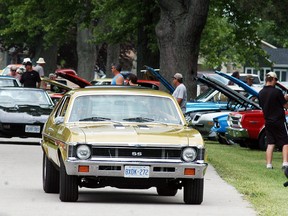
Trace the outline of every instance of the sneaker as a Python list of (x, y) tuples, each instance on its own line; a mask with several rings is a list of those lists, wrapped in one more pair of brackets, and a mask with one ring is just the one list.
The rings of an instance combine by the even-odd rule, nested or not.
[(273, 169), (273, 168), (272, 164), (267, 164), (266, 167), (268, 169)]

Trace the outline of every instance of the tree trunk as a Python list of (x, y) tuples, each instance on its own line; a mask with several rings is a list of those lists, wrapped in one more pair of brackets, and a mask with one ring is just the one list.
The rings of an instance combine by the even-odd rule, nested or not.
[(82, 29), (79, 25), (77, 31), (77, 47), (78, 63), (77, 72), (79, 76), (89, 81), (93, 80), (94, 78), (94, 72), (97, 54), (96, 50), (96, 46), (92, 43), (89, 42), (90, 39), (92, 39), (92, 33), (91, 29), (86, 28)]
[(161, 73), (168, 81), (172, 81), (171, 78), (175, 73), (182, 73), (184, 79), (184, 83), (187, 88), (188, 100), (196, 96), (196, 83), (193, 78), (197, 75), (197, 66), (200, 43), (201, 35), (207, 19), (209, 6), (209, 0), (176, 0), (170, 1), (162, 0), (158, 0), (160, 6), (161, 12), (160, 20), (156, 27), (156, 33), (158, 40), (158, 44), (160, 52), (160, 67)]
[(120, 49), (120, 44), (108, 44), (107, 49), (107, 59), (106, 72), (106, 76), (109, 77), (113, 77), (113, 75), (111, 71), (111, 64), (113, 63), (117, 64), (119, 63)]

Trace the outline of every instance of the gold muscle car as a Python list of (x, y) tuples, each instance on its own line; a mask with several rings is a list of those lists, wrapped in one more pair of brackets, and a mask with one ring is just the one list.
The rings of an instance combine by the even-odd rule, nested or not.
[(94, 86), (69, 91), (60, 100), (52, 112), (43, 130), (41, 144), (43, 151), (43, 188), (46, 193), (59, 193), (61, 202), (75, 202), (78, 198), (79, 187), (98, 188), (108, 186), (119, 188), (147, 189), (151, 187), (156, 187), (159, 196), (175, 196), (178, 190), (184, 188), (183, 199), (186, 204), (201, 204), (203, 200), (204, 176), (207, 167), (204, 144), (201, 134), (196, 130), (189, 127), (175, 99), (169, 94), (161, 91), (138, 87), (112, 86)]

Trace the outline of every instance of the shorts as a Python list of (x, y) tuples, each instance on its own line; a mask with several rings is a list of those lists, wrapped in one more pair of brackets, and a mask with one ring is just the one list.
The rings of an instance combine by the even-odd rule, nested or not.
[(266, 135), (267, 144), (274, 144), (280, 147), (281, 147), (284, 145), (288, 144), (288, 132), (287, 123), (285, 122), (278, 122), (280, 123), (267, 124), (265, 125)]

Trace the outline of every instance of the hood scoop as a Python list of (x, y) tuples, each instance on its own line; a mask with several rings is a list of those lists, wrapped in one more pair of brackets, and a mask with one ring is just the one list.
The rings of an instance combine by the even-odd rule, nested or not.
[(121, 124), (114, 124), (114, 128), (117, 129), (125, 129), (125, 126)]
[(148, 130), (151, 129), (146, 125), (137, 125), (139, 129), (143, 129), (146, 130), (144, 129)]

